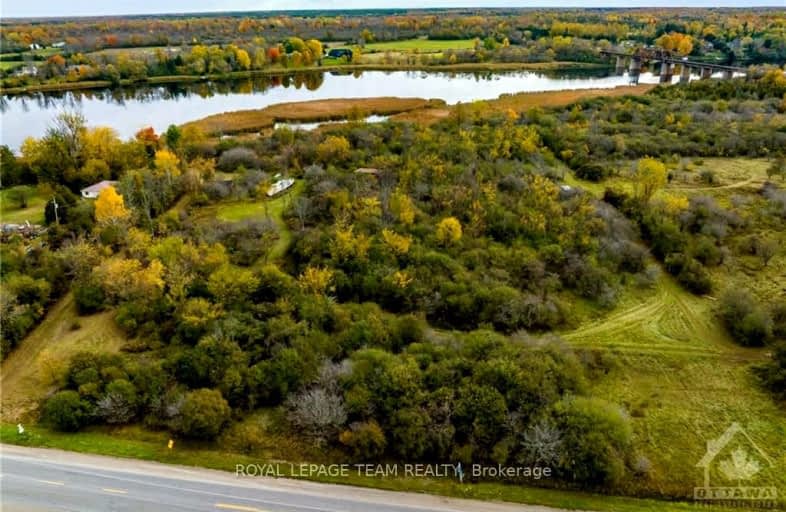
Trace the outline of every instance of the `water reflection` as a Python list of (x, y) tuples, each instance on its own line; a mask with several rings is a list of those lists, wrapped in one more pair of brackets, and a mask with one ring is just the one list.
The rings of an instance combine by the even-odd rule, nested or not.
[(451, 103), (495, 98), (502, 94), (530, 91), (611, 87), (627, 85), (627, 77), (616, 76), (612, 69), (594, 70), (560, 70), (538, 73), (520, 71), (514, 72), (446, 72), (404, 71), (298, 72), (284, 75), (262, 76), (237, 80), (195, 82), (59, 92), (38, 93), (0, 98), (0, 117), (2, 121), (2, 143), (17, 149), (26, 136), (41, 136), (57, 114), (63, 111), (79, 111), (87, 118), (88, 124), (113, 126), (122, 137), (128, 137), (144, 126), (152, 126), (158, 131), (165, 130), (170, 123), (178, 124), (209, 115), (234, 110), (260, 108), (276, 103), (333, 98), (362, 98), (384, 96), (439, 98)]

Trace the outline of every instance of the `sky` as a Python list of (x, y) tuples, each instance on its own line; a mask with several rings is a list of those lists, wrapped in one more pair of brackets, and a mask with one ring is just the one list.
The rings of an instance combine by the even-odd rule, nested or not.
[(533, 2), (518, 0), (359, 0), (256, 0), (110, 0), (106, 1), (84, 0), (0, 0), (0, 17), (82, 16), (97, 15), (146, 14), (196, 12), (289, 10), (296, 9), (338, 9), (371, 8), (475, 7), (481, 6), (492, 7), (645, 7), (649, 6), (668, 7), (745, 7), (763, 5), (786, 7), (786, 0), (557, 0), (537, 0)]

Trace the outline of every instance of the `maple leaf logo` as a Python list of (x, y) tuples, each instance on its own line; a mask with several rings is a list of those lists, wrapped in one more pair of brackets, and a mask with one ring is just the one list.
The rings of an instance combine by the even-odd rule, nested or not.
[(730, 480), (748, 480), (761, 470), (759, 463), (755, 460), (749, 457), (748, 452), (741, 448), (738, 448), (732, 452), (729, 458), (720, 462), (719, 467), (721, 472)]

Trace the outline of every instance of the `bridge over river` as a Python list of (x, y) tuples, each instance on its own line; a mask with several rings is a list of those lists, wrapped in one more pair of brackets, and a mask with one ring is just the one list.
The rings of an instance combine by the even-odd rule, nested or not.
[(679, 67), (680, 83), (688, 82), (692, 73), (699, 74), (702, 79), (709, 78), (713, 73), (721, 72), (724, 79), (730, 79), (736, 74), (749, 72), (746, 68), (690, 60), (686, 57), (674, 57), (670, 52), (663, 50), (641, 50), (631, 53), (613, 50), (604, 50), (599, 53), (607, 57), (616, 57), (616, 71), (621, 74), (627, 69), (632, 82), (637, 83), (643, 64), (649, 64), (653, 71), (659, 66), (660, 83), (670, 83), (677, 67)]

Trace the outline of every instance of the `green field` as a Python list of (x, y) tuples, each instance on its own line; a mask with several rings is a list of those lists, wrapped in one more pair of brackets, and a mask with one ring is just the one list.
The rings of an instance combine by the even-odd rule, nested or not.
[(271, 199), (264, 199), (256, 201), (248, 201), (229, 203), (219, 206), (215, 213), (216, 217), (222, 220), (233, 222), (253, 218), (263, 218), (268, 214), (274, 221), (279, 231), (279, 236), (268, 255), (269, 259), (274, 260), (283, 256), (291, 243), (292, 235), (283, 218), (283, 212), (302, 191), (304, 184), (303, 180), (297, 180), (292, 188)]
[[(43, 224), (44, 220), (44, 209), (46, 204), (46, 200), (34, 187), (26, 186), (18, 186), (0, 190), (0, 221), (3, 223), (23, 223), (28, 220), (31, 224)], [(19, 208), (18, 196), (21, 192), (27, 196), (27, 208)]]
[(427, 52), (425, 53), (438, 52), (446, 50), (461, 50), (474, 48), (475, 43), (475, 39), (453, 40), (408, 39), (408, 40), (379, 42), (375, 43), (367, 43), (363, 48), (363, 52), (377, 51)]

